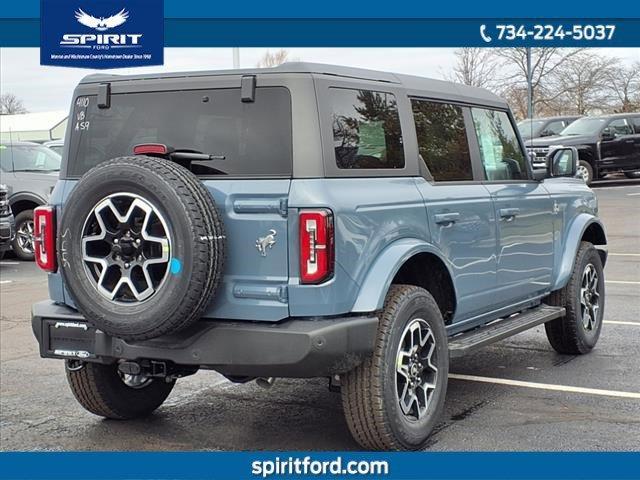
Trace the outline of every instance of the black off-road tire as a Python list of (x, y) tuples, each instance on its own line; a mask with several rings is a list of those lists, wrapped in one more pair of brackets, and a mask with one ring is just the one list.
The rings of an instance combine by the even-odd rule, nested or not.
[[(348, 426), (355, 440), (364, 448), (375, 450), (417, 450), (423, 448), (442, 414), (446, 392), (449, 362), (447, 337), (441, 312), (431, 294), (422, 288), (408, 285), (393, 285), (389, 291), (383, 309), (379, 314), (379, 327), (373, 354), (359, 366), (341, 377), (341, 387), (343, 407)], [(410, 420), (401, 410), (396, 394), (396, 355), (405, 327), (417, 318), (425, 319), (435, 338), (436, 363), (438, 370), (431, 405), (422, 419)]]
[(132, 419), (147, 416), (162, 405), (174, 387), (175, 381), (167, 382), (163, 379), (159, 378), (150, 379), (147, 384), (138, 388), (133, 388), (125, 384), (117, 370), (117, 364), (106, 365), (94, 363), (86, 363), (77, 370), (67, 368), (67, 377), (68, 383), (77, 401), (87, 410), (96, 415), (111, 419), (121, 420)]
[[(186, 168), (167, 160), (142, 156), (114, 158), (93, 168), (80, 180), (66, 201), (58, 236), (58, 263), (66, 286), (78, 309), (87, 320), (106, 333), (127, 340), (144, 340), (179, 331), (198, 320), (210, 302), (222, 276), (225, 257), (225, 237), (223, 223), (210, 194), (199, 179)], [(168, 274), (161, 287), (147, 300), (136, 304), (116, 303), (100, 295), (85, 271), (82, 261), (82, 232), (85, 221), (98, 202), (110, 195), (123, 192), (140, 196), (162, 212), (172, 239), (171, 259), (179, 259), (180, 268), (177, 273)]]
[[(573, 270), (569, 281), (565, 287), (550, 294), (546, 303), (556, 306), (563, 306), (566, 310), (565, 316), (546, 323), (545, 328), (547, 337), (551, 345), (558, 353), (575, 355), (589, 353), (595, 346), (600, 336), (605, 304), (605, 285), (603, 268), (601, 258), (594, 246), (588, 242), (581, 242), (576, 257)], [(594, 266), (598, 277), (598, 288), (600, 295), (599, 311), (597, 316), (595, 329), (587, 330), (584, 325), (581, 313), (580, 294), (582, 278), (585, 268), (590, 264)]]
[[(20, 246), (17, 231), (30, 221), (33, 225), (33, 210), (29, 209), (30, 210), (25, 210), (17, 214), (15, 218), (16, 235), (12, 243), (12, 248), (15, 255), (18, 259), (25, 261), (34, 261), (34, 252), (25, 250)], [(32, 247), (33, 249), (33, 242)]]

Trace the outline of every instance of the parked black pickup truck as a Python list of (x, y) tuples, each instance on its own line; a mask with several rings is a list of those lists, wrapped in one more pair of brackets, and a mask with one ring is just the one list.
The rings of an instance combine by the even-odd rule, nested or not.
[(580, 162), (578, 172), (588, 184), (608, 173), (617, 172), (624, 172), (628, 177), (633, 178), (640, 172), (640, 113), (629, 113), (587, 117), (583, 117), (575, 121), (562, 131), (560, 135), (533, 139), (529, 140), (526, 144), (529, 151), (535, 153), (534, 168), (545, 168), (545, 158), (551, 147), (560, 146), (572, 146), (578, 149)]

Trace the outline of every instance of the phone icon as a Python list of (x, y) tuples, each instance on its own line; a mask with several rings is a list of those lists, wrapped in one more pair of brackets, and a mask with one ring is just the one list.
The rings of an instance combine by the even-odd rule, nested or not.
[(486, 33), (486, 25), (484, 24), (483, 23), (480, 27), (480, 35), (485, 42), (487, 43), (491, 43), (492, 41), (492, 37), (487, 34)]

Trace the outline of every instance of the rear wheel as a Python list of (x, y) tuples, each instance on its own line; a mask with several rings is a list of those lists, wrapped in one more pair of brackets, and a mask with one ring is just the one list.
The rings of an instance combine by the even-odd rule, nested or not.
[(356, 441), (364, 448), (379, 450), (416, 450), (424, 447), (442, 412), (446, 390), (449, 364), (446, 333), (441, 313), (431, 294), (422, 288), (406, 285), (393, 285), (390, 290), (380, 317), (376, 342), (372, 356), (341, 378), (343, 407), (349, 428)]
[(33, 210), (24, 210), (16, 215), (15, 219), (16, 233), (15, 239), (13, 241), (12, 246), (14, 253), (18, 259), (28, 261), (34, 261), (34, 231)]
[(577, 254), (572, 274), (568, 283), (563, 289), (553, 292), (548, 299), (548, 304), (565, 307), (567, 315), (545, 324), (545, 329), (549, 342), (556, 351), (563, 354), (584, 354), (589, 352), (595, 347), (600, 335), (604, 313), (605, 293), (604, 274), (601, 260), (597, 251), (590, 242), (582, 242)]
[(107, 365), (92, 363), (83, 363), (75, 361), (69, 361), (66, 365), (68, 383), (77, 401), (87, 410), (96, 415), (108, 418), (121, 420), (142, 417), (150, 414), (164, 402), (173, 388), (175, 381), (167, 382), (163, 379), (151, 378), (141, 375), (125, 375), (119, 372), (117, 364)]

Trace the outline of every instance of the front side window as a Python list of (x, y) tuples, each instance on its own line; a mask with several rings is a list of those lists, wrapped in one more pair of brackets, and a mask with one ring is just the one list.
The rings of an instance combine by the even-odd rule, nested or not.
[(52, 172), (60, 170), (61, 159), (60, 155), (45, 147), (38, 145), (13, 145), (11, 146), (0, 146), (0, 162), (3, 171), (28, 172)]
[(470, 154), (463, 114), (461, 107), (449, 104), (418, 100), (412, 100), (412, 108), (416, 129), (420, 157), (426, 164), (435, 181), (458, 181), (473, 180)]
[(513, 127), (506, 112), (479, 108), (472, 108), (472, 116), (480, 150), (481, 157), (487, 181), (521, 180), (527, 179), (528, 175), (524, 156)]
[(335, 156), (338, 169), (402, 169), (405, 163), (402, 136), (396, 99), (393, 94), (366, 90), (356, 90), (332, 88), (330, 91), (332, 111), (332, 124)]
[(635, 130), (635, 134), (640, 134), (640, 117), (632, 117), (631, 120)]
[(629, 135), (634, 134), (630, 126), (625, 119), (615, 119), (609, 123), (608, 127), (612, 133), (616, 136)]
[(544, 129), (543, 133), (545, 134), (544, 136), (558, 135), (565, 127), (565, 122), (561, 121), (556, 121), (549, 123), (549, 125)]

